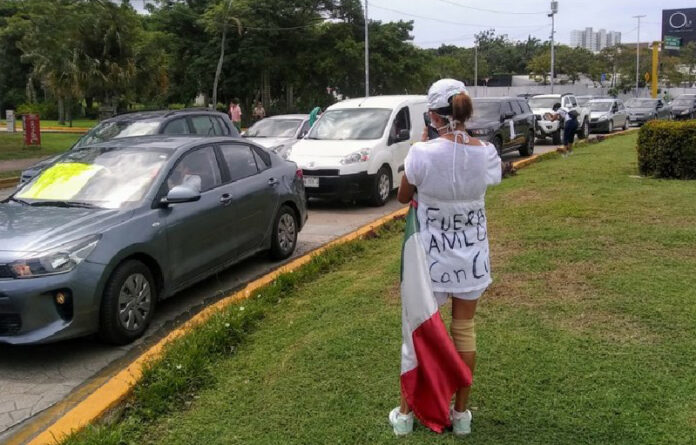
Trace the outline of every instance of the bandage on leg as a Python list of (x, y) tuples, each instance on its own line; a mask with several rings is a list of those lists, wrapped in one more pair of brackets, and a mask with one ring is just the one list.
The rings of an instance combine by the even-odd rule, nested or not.
[(476, 339), (474, 319), (452, 319), (450, 330), (456, 350), (459, 352), (476, 352)]

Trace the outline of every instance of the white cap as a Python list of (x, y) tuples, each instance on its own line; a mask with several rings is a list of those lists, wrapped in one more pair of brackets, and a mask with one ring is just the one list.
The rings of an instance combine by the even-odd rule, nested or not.
[(435, 82), (430, 88), (427, 95), (428, 101), (428, 109), (437, 109), (447, 107), (452, 104), (448, 101), (451, 97), (460, 93), (468, 94), (465, 84), (463, 82), (453, 79), (442, 79)]

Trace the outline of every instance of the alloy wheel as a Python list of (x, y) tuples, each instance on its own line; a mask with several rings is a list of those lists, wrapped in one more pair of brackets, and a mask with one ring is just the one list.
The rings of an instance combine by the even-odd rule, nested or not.
[(133, 273), (123, 283), (119, 292), (118, 307), (119, 317), (119, 321), (122, 327), (129, 331), (138, 331), (148, 319), (152, 306), (152, 294), (149, 282), (143, 274), (139, 273)]
[(293, 247), (296, 237), (295, 219), (289, 213), (283, 213), (280, 218), (278, 225), (277, 234), (278, 242), (282, 250), (286, 252)]
[(379, 179), (378, 188), (379, 197), (383, 201), (387, 201), (390, 191), (390, 180), (388, 174), (382, 173)]

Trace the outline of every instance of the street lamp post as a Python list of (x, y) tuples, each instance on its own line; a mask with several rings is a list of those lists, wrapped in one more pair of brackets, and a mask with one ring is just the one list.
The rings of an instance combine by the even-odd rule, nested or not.
[(552, 0), (551, 3), (551, 13), (547, 17), (551, 17), (552, 22), (551, 37), (551, 63), (550, 61), (551, 69), (551, 75), (550, 79), (551, 93), (555, 92), (554, 91), (555, 73), (555, 15), (558, 11), (558, 1)]
[(368, 10), (368, 0), (365, 0), (365, 97), (369, 97), (370, 93), (369, 92), (369, 32), (368, 25), (369, 21)]
[(475, 69), (474, 76), (474, 81), (475, 97), (478, 97), (478, 85), (477, 81), (478, 77), (478, 41), (476, 41), (475, 44), (475, 52), (474, 71)]
[(639, 87), (639, 75), (640, 53), (640, 22), (641, 18), (645, 17), (645, 15), (638, 15), (632, 17), (637, 19), (637, 31), (636, 54), (636, 64), (635, 87), (635, 96), (638, 97)]

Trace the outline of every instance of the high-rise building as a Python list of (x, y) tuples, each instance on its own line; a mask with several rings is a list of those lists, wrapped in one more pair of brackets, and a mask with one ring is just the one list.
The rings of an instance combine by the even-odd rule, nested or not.
[(621, 41), (621, 32), (609, 31), (602, 29), (595, 32), (592, 27), (588, 27), (583, 30), (575, 30), (571, 31), (570, 42), (571, 47), (581, 47), (593, 52), (598, 52), (605, 48), (619, 44)]

